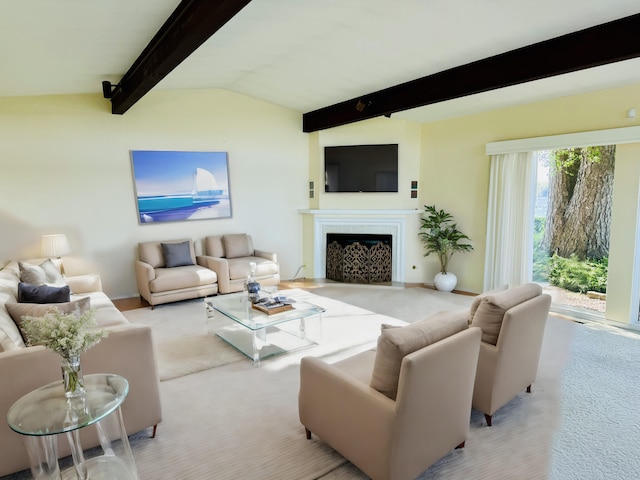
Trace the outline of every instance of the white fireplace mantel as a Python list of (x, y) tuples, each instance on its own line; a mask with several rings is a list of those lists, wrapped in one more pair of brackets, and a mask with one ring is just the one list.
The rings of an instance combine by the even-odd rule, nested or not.
[(404, 282), (405, 278), (406, 222), (407, 217), (422, 213), (418, 209), (407, 210), (305, 210), (299, 210), (300, 214), (314, 215), (314, 278), (326, 278), (326, 239), (327, 233), (353, 233), (376, 234), (387, 234), (392, 236), (392, 282)]

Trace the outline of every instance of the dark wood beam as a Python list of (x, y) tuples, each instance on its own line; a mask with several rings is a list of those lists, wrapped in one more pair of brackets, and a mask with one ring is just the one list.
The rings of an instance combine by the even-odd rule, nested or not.
[(640, 14), (631, 16), (514, 50), (361, 96), (307, 113), (303, 114), (303, 132), (312, 132), (379, 116), (389, 116), (393, 113), (457, 98), (576, 71), (639, 57), (640, 53)]
[(248, 4), (251, 0), (183, 0), (178, 6), (126, 73), (111, 94), (112, 114), (123, 114), (184, 60)]

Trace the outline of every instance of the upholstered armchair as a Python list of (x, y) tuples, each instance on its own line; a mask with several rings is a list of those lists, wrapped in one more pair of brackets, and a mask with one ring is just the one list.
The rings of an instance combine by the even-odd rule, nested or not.
[(250, 272), (250, 263), (254, 262), (256, 266), (255, 280), (263, 286), (272, 286), (280, 284), (279, 266), (276, 253), (272, 253), (254, 248), (252, 237), (246, 233), (208, 236), (204, 239), (204, 255), (198, 257), (198, 263), (216, 272), (219, 289), (219, 293), (223, 294), (242, 291), (247, 278)]
[(542, 293), (542, 288), (534, 282), (509, 289), (478, 296), (472, 304), (470, 314), (471, 325), (479, 327), (483, 330), (473, 396), (473, 408), (484, 413), (488, 427), (492, 425), (492, 416), (499, 409), (525, 389), (530, 393), (532, 384), (536, 379), (544, 332), (551, 302), (551, 296)]
[(213, 295), (218, 292), (217, 276), (215, 272), (196, 263), (194, 244), (190, 239), (179, 240), (142, 242), (138, 244), (138, 259), (134, 260), (135, 271), (138, 291), (141, 297), (154, 307), (155, 305)]
[(376, 351), (367, 351), (333, 364), (314, 357), (302, 357), (300, 369), (299, 415), (308, 439), (312, 439), (312, 432), (374, 480), (411, 480), (453, 449), (463, 447), (468, 434), (472, 393), (481, 334), (480, 328), (468, 328), (468, 311), (460, 313), (443, 312), (405, 327), (383, 328)]

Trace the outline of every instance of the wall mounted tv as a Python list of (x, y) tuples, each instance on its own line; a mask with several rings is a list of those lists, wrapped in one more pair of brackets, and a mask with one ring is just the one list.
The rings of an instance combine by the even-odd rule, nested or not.
[(324, 150), (325, 184), (325, 192), (398, 192), (398, 144), (376, 144), (372, 145), (326, 146)]

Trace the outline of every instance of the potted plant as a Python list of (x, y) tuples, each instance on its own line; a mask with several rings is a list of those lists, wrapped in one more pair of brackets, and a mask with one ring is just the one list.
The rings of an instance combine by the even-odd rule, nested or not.
[(434, 284), (438, 290), (445, 291), (452, 291), (455, 287), (457, 283), (457, 277), (452, 273), (447, 271), (449, 262), (455, 252), (470, 252), (474, 247), (464, 240), (470, 240), (468, 236), (462, 233), (454, 222), (452, 215), (442, 210), (437, 210), (434, 204), (430, 206), (425, 205), (425, 211), (421, 219), (421, 225), (419, 234), (425, 246), (425, 257), (435, 253), (440, 261), (440, 272), (437, 273), (434, 279)]

